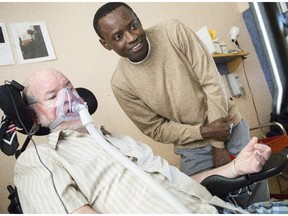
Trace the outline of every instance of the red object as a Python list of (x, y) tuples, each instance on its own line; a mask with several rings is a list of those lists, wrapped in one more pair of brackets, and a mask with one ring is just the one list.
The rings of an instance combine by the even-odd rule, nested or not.
[(288, 137), (285, 135), (279, 135), (277, 136), (269, 137), (267, 138), (259, 139), (258, 142), (261, 143), (265, 144), (271, 147), (272, 153), (274, 153), (279, 151), (287, 147), (288, 147)]

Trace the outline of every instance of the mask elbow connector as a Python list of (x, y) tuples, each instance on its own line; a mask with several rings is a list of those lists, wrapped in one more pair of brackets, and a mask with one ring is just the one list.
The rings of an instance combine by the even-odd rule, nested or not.
[(74, 103), (73, 105), (72, 103), (72, 108), (73, 112), (78, 112), (80, 116), (81, 121), (84, 127), (88, 124), (92, 123), (93, 125), (93, 120), (88, 110), (87, 105), (82, 104), (78, 103)]

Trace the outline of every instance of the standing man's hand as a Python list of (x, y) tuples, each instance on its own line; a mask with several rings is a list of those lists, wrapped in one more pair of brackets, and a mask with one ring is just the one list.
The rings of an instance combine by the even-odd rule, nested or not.
[[(233, 127), (233, 123), (231, 123), (233, 118), (233, 116), (228, 116), (226, 117), (220, 118), (210, 123), (209, 125), (200, 127), (200, 131), (203, 139), (211, 139), (219, 141), (226, 141), (229, 137), (231, 133)], [(217, 148), (213, 146), (212, 147), (212, 158), (214, 166), (215, 167), (219, 167), (226, 164), (230, 162), (231, 160), (229, 153), (226, 148)]]
[(229, 137), (231, 133), (233, 125), (233, 123), (231, 123), (233, 118), (233, 116), (228, 116), (226, 117), (220, 118), (210, 123), (209, 125), (200, 127), (200, 132), (203, 139), (212, 139), (218, 141), (226, 141)]
[(230, 162), (231, 160), (230, 155), (226, 148), (217, 148), (213, 146), (212, 147), (212, 160), (215, 168), (218, 167), (222, 166)]

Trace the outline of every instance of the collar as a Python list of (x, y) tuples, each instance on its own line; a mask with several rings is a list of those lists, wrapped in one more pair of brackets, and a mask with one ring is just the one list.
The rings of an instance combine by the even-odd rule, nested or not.
[(151, 48), (150, 42), (147, 36), (146, 35), (146, 39), (148, 44), (148, 52), (145, 58), (142, 60), (138, 62), (133, 62), (127, 58), (129, 62), (135, 65), (140, 64), (146, 60), (150, 54)]
[(58, 142), (65, 139), (67, 137), (82, 137), (87, 135), (89, 134), (80, 133), (74, 130), (70, 130), (68, 129), (66, 130), (62, 130), (50, 133), (48, 136), (48, 142), (51, 147), (55, 149), (57, 149)]

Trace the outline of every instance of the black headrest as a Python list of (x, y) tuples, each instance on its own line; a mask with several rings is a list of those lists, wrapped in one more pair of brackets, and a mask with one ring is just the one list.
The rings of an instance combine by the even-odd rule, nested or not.
[[(4, 85), (0, 86), (0, 107), (4, 114), (13, 121), (16, 126), (20, 129), (19, 132), (26, 134), (30, 131), (33, 125), (34, 125), (33, 116), (31, 112), (28, 108), (23, 99), (20, 93), (23, 91), (24, 87), (20, 84), (13, 80), (13, 81), (5, 83)], [(98, 103), (96, 98), (92, 92), (84, 88), (81, 87), (76, 89), (81, 98), (87, 103), (88, 107), (89, 113), (92, 114), (97, 110)], [(46, 135), (50, 133), (49, 128), (41, 127), (34, 135)]]
[(76, 90), (80, 97), (87, 103), (88, 109), (88, 110), (91, 116), (95, 111), (96, 111), (98, 107), (98, 103), (96, 98), (94, 94), (89, 90), (85, 88), (81, 87), (77, 87)]

